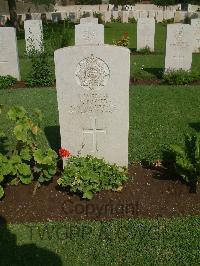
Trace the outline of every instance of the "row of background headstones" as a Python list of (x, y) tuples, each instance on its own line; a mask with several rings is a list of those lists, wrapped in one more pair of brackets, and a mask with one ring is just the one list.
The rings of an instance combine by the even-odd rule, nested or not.
[[(67, 47), (55, 51), (55, 65), (57, 96), (58, 102), (61, 139), (61, 146), (70, 150), (73, 155), (82, 155), (91, 154), (97, 157), (102, 157), (108, 162), (124, 166), (128, 166), (128, 141), (129, 119), (129, 90), (130, 68), (130, 52), (127, 48), (108, 45), (104, 45), (104, 26), (97, 23), (97, 18), (86, 18), (80, 20), (81, 24), (75, 27), (76, 42), (74, 47)], [(191, 67), (192, 55), (192, 49), (191, 26), (184, 24), (170, 24), (167, 28), (167, 36), (166, 65), (185, 69)], [(16, 36), (14, 28), (2, 27), (0, 30), (0, 68), (4, 65), (7, 69), (18, 65)], [(27, 41), (34, 43), (35, 36), (42, 35), (42, 24), (41, 20), (28, 20), (24, 22)], [(139, 32), (142, 23), (142, 35), (153, 30), (151, 35), (155, 35), (155, 19), (138, 19), (138, 26)], [(95, 43), (97, 35), (100, 43)]]
[[(165, 64), (165, 70), (172, 69), (177, 70), (179, 69), (190, 70), (192, 62), (192, 52), (200, 52), (200, 19), (192, 19), (192, 25), (186, 24), (169, 24), (167, 28), (166, 55)], [(0, 75), (4, 75), (8, 74), (20, 79), (17, 49), (16, 34), (14, 28), (0, 27)], [(83, 18), (80, 20), (80, 24), (75, 26), (75, 45), (104, 45), (104, 27), (102, 24), (98, 24), (98, 18)], [(26, 49), (27, 53), (34, 49), (34, 50), (39, 51), (43, 50), (43, 39), (42, 20), (26, 20), (24, 24), (25, 31)], [(138, 19), (137, 32), (137, 50), (149, 47), (152, 52), (154, 51), (155, 27), (155, 20), (150, 18)], [(190, 36), (193, 31), (194, 33), (193, 37)], [(6, 42), (8, 38), (10, 42)]]
[[(112, 15), (115, 20), (119, 17), (120, 17), (123, 23), (127, 23), (129, 18), (135, 18), (136, 20), (140, 18), (155, 18), (157, 22), (161, 22), (164, 20), (174, 19), (174, 23), (184, 22), (185, 18), (188, 17), (192, 18), (196, 18), (200, 17), (200, 12), (191, 12), (164, 10), (165, 11), (161, 10), (153, 11), (155, 10), (145, 11), (118, 11), (112, 10), (114, 11), (106, 11), (102, 13), (103, 20), (106, 22), (110, 22), (111, 21), (111, 17)], [(31, 19), (35, 20), (42, 19), (51, 20), (54, 22), (63, 21), (61, 20), (69, 19), (74, 22), (76, 22), (83, 16), (93, 16), (93, 12), (91, 11), (83, 11), (81, 12), (62, 12), (40, 13), (36, 13), (18, 14), (18, 21), (21, 22), (26, 21), (24, 20)], [(7, 15), (3, 15), (1, 16), (0, 17), (0, 25), (5, 25), (6, 21), (10, 17)]]

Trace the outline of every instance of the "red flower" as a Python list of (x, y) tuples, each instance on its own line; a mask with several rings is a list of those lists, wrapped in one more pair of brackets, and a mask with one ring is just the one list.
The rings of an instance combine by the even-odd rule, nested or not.
[(69, 157), (71, 154), (69, 151), (63, 148), (61, 148), (60, 147), (59, 152), (60, 157), (65, 158), (65, 157)]
[(127, 38), (129, 34), (128, 32), (124, 32), (124, 37)]

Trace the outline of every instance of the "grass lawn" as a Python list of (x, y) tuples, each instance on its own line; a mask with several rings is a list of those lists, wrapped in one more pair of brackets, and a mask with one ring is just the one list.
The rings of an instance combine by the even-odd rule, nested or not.
[[(155, 47), (155, 53), (150, 55), (135, 54), (131, 56), (131, 77), (137, 77), (141, 79), (146, 79), (160, 77), (160, 73), (164, 70), (165, 51), (166, 31), (166, 26), (159, 23), (160, 24), (156, 24)], [(128, 24), (116, 23), (107, 23), (105, 26), (105, 43), (112, 44), (113, 40), (117, 40), (122, 36), (124, 32), (129, 32), (130, 42), (129, 48), (133, 51), (136, 51), (137, 31), (136, 24), (126, 23)], [(20, 61), (20, 66), (22, 79), (26, 79), (25, 78), (30, 70), (31, 65), (29, 60), (24, 57), (25, 45), (24, 40), (18, 40), (18, 46)], [(193, 62), (192, 69), (199, 71), (200, 59), (200, 54), (193, 54)], [(74, 29), (71, 29), (72, 38), (71, 45), (74, 45)], [(49, 59), (54, 67), (53, 57)]]
[[(130, 89), (130, 123), (129, 146), (129, 162), (145, 159), (152, 160), (161, 158), (162, 152), (169, 144), (176, 143), (182, 143), (184, 138), (184, 133), (200, 130), (200, 106), (199, 102), (200, 96), (200, 86), (158, 86), (153, 85), (149, 86), (132, 86)], [(60, 146), (60, 141), (58, 115), (57, 107), (56, 92), (55, 88), (47, 88), (43, 89), (31, 89), (9, 90), (0, 91), (0, 104), (4, 104), (6, 113), (10, 106), (17, 105), (22, 105), (31, 112), (35, 108), (41, 109), (44, 116), (42, 127), (43, 127), (43, 133), (41, 139), (43, 145), (47, 146), (49, 145), (57, 151)], [(9, 126), (3, 114), (2, 119), (1, 126), (9, 131)]]
[(41, 224), (17, 225), (9, 225), (8, 228), (4, 227), (0, 227), (0, 254), (1, 256), (0, 265), (4, 266), (7, 265), (46, 265), (50, 266), (67, 265), (167, 265), (199, 265), (200, 260), (199, 245), (200, 234), (199, 225), (199, 217), (189, 217), (185, 218), (148, 220), (139, 219), (133, 220), (116, 220), (108, 222), (58, 222)]

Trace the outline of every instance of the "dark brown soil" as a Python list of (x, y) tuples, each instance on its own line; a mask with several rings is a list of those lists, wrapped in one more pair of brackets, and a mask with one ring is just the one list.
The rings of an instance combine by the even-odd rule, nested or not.
[(46, 221), (70, 219), (79, 220), (108, 220), (113, 218), (146, 217), (154, 218), (161, 217), (167, 217), (193, 215), (200, 215), (200, 185), (197, 189), (197, 193), (190, 193), (190, 188), (179, 180), (170, 175), (162, 168), (155, 170), (146, 169), (139, 165), (132, 165), (129, 169), (129, 180), (124, 186), (122, 192), (103, 191), (95, 195), (91, 201), (81, 200), (78, 195), (72, 195), (68, 192), (60, 190), (56, 185), (56, 177), (50, 185), (42, 186), (33, 197), (34, 184), (26, 186), (24, 185), (6, 187), (6, 197), (0, 203), (0, 214), (10, 223), (16, 223)]

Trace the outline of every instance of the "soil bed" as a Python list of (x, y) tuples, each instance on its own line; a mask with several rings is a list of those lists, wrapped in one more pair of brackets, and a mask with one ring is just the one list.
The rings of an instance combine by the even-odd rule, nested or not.
[(103, 191), (95, 195), (91, 201), (81, 200), (78, 195), (73, 195), (68, 192), (62, 190), (56, 186), (56, 179), (51, 183), (38, 189), (33, 197), (34, 184), (30, 185), (8, 186), (5, 191), (7, 196), (0, 202), (0, 215), (4, 217), (8, 223), (41, 222), (56, 220), (72, 219), (77, 220), (109, 220), (113, 218), (147, 217), (151, 218), (180, 216), (193, 215), (200, 215), (200, 186), (197, 187), (197, 193), (190, 193), (190, 188), (185, 184), (175, 178), (163, 169), (146, 169), (139, 165), (133, 165), (129, 167), (129, 180), (124, 186), (122, 192)]

